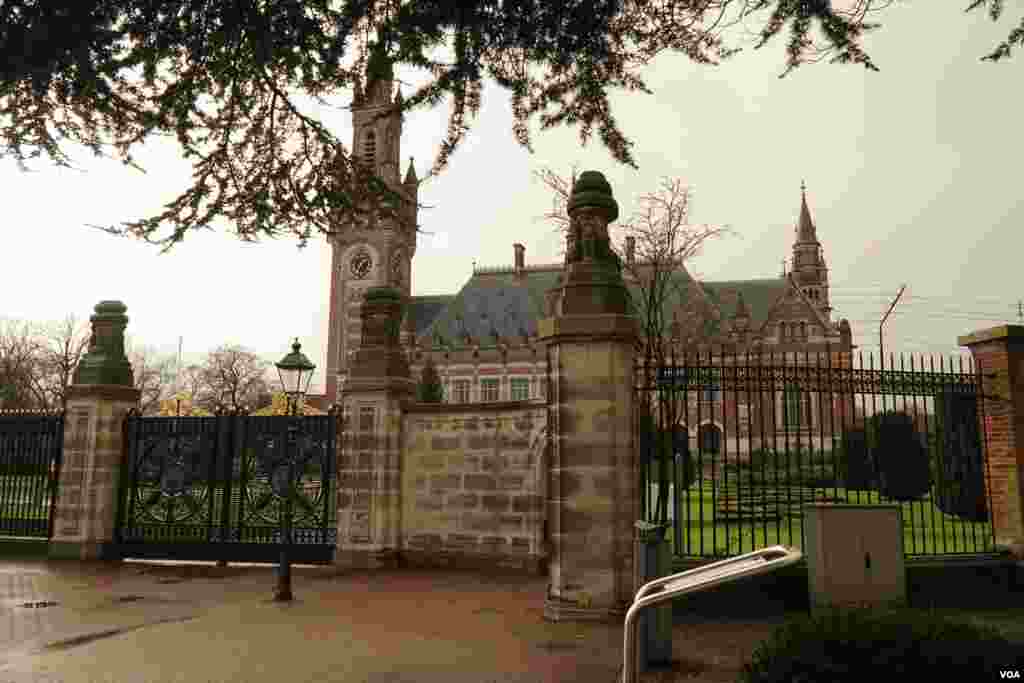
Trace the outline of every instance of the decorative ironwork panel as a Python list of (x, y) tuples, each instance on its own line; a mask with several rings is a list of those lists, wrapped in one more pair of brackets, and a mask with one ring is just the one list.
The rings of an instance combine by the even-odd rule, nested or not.
[(335, 451), (337, 424), (336, 416), (266, 416), (227, 415), (212, 417), (167, 418), (130, 416), (126, 424), (126, 457), (118, 524), (119, 543), (124, 556), (195, 558), (275, 562), (288, 530), (291, 544), (310, 547), (312, 553), (297, 552), (297, 559), (329, 562), (336, 538)]

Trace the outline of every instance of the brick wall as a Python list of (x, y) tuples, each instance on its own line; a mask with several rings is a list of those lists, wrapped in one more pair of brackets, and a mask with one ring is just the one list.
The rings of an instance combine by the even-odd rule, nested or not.
[(1009, 325), (980, 331), (959, 338), (959, 343), (969, 347), (983, 377), (983, 432), (987, 457), (993, 528), (997, 545), (1013, 547), (1024, 543), (1024, 451), (1021, 447), (1021, 437), (1024, 433), (1024, 327)]
[(402, 485), (403, 561), (411, 565), (493, 567), (541, 572), (545, 560), (543, 496), (546, 412), (544, 406), (524, 406), (520, 403), (499, 403), (465, 409), (450, 409), (446, 406), (413, 406), (403, 419), (404, 443)]

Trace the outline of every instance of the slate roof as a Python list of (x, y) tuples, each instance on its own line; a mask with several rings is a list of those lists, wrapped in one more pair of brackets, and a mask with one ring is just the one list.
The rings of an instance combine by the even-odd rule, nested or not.
[(750, 329), (758, 331), (767, 319), (773, 306), (786, 291), (786, 279), (780, 278), (733, 281), (701, 282), (702, 287), (710, 299), (719, 309), (724, 318), (731, 318), (736, 309), (738, 292), (742, 292), (742, 296), (750, 315)]
[[(545, 293), (554, 286), (561, 273), (561, 266), (528, 268), (523, 275), (517, 277), (511, 269), (475, 272), (455, 296), (424, 296), (412, 298), (410, 313), (417, 337), (427, 346), (434, 346), (439, 336), (446, 343), (457, 347), (462, 345), (463, 335), (467, 333), (482, 347), (494, 346), (494, 331), (504, 338), (521, 338), (524, 332), (531, 336), (537, 333), (537, 322), (544, 314)], [(721, 331), (723, 321), (730, 319), (735, 312), (740, 292), (750, 317), (750, 328), (758, 331), (767, 319), (774, 305), (786, 291), (786, 279), (778, 278), (733, 281), (699, 282), (699, 288), (694, 288), (691, 275), (683, 267), (674, 277), (676, 282), (665, 302), (667, 322), (672, 320), (672, 312), (701, 290), (718, 313), (705, 319), (703, 334), (714, 335)], [(626, 284), (634, 297), (640, 294), (638, 286)]]
[(408, 315), (413, 325), (414, 331), (417, 336), (421, 335), (455, 297), (451, 295), (430, 295), (426, 296), (412, 296), (410, 300)]
[(537, 332), (537, 321), (543, 317), (545, 292), (554, 286), (563, 269), (559, 266), (548, 269), (528, 269), (519, 277), (509, 269), (496, 272), (476, 272), (454, 297), (448, 297), (449, 301), (427, 325), (421, 327), (421, 321), (416, 321), (417, 335), (428, 345), (433, 345), (438, 336), (452, 346), (461, 346), (463, 335), (467, 333), (483, 347), (494, 345), (494, 332), (505, 338), (522, 337), (523, 333), (534, 336)]

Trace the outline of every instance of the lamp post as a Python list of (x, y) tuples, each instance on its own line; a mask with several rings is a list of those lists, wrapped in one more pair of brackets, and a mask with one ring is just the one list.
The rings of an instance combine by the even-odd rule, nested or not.
[[(289, 435), (295, 437), (298, 403), (306, 393), (315, 367), (301, 351), (301, 346), (297, 338), (292, 346), (292, 351), (276, 364), (281, 384), (288, 401), (287, 410), (292, 422), (289, 426)], [(294, 467), (295, 455), (292, 451), (292, 442), (296, 438), (290, 438), (286, 448), (287, 481), (286, 482), (285, 511), (282, 517), (282, 545), (277, 585), (274, 597), (275, 601), (292, 601), (290, 556), (292, 500), (294, 485)]]

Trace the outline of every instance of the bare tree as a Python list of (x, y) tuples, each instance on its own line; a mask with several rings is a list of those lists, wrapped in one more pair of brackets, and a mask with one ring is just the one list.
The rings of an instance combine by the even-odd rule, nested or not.
[(671, 345), (695, 340), (707, 311), (702, 298), (695, 295), (700, 288), (684, 269), (684, 264), (700, 252), (707, 241), (731, 233), (727, 226), (689, 223), (692, 192), (679, 178), (663, 178), (658, 190), (638, 197), (638, 209), (616, 229), (620, 237), (616, 246), (627, 278), (633, 285), (630, 298), (635, 312), (641, 321), (643, 336), (641, 340), (643, 357), (655, 365), (663, 365)]
[[(642, 195), (637, 199), (638, 207), (630, 217), (612, 228), (616, 236), (613, 247), (620, 259), (630, 291), (631, 306), (641, 321), (642, 335), (640, 352), (658, 364), (663, 361), (674, 332), (693, 335), (700, 320), (707, 312), (700, 297), (691, 296), (698, 288), (692, 279), (684, 275), (683, 264), (699, 253), (707, 240), (730, 234), (732, 229), (722, 225), (690, 225), (689, 214), (692, 192), (679, 178), (663, 178), (657, 191)], [(575, 166), (569, 178), (561, 176), (548, 167), (533, 173), (551, 190), (553, 201), (551, 210), (537, 218), (551, 223), (560, 233), (567, 233), (570, 223), (567, 207), (577, 173)], [(671, 325), (683, 313), (679, 326)], [(677, 304), (671, 312), (673, 298)]]
[[(641, 336), (637, 344), (646, 374), (666, 365), (670, 349), (698, 336), (701, 324), (708, 312), (696, 282), (686, 272), (684, 263), (697, 254), (708, 240), (730, 233), (730, 228), (720, 225), (694, 225), (689, 222), (691, 191), (680, 178), (663, 178), (658, 189), (638, 197), (636, 211), (613, 228), (617, 238), (613, 247), (623, 268), (631, 308), (641, 323)], [(676, 443), (677, 424), (684, 416), (679, 392), (640, 392), (640, 412), (644, 446), (642, 456), (658, 464), (658, 496), (654, 518), (661, 524), (667, 523), (667, 506), (672, 455), (687, 444)], [(571, 224), (566, 209), (575, 180), (575, 169), (569, 181), (547, 168), (534, 174), (553, 192), (553, 209), (542, 217), (564, 232)]]
[[(573, 165), (569, 178), (563, 177), (546, 167), (533, 172), (534, 177), (539, 180), (551, 191), (552, 199), (552, 206), (550, 210), (537, 218), (553, 225), (555, 231), (562, 235), (567, 235), (570, 225), (570, 221), (567, 211), (568, 202), (577, 176), (577, 166)], [(564, 239), (561, 243), (560, 255), (564, 256), (565, 244)]]
[(186, 394), (196, 401), (201, 401), (207, 393), (206, 389), (204, 368), (200, 365), (196, 364), (190, 364), (178, 372), (176, 380), (177, 387), (179, 391)]
[(144, 415), (153, 415), (159, 412), (161, 400), (167, 398), (171, 390), (173, 379), (174, 358), (168, 355), (161, 355), (151, 347), (138, 344), (129, 335), (126, 339), (126, 354), (132, 365), (135, 388), (140, 391), (139, 410)]
[(228, 344), (221, 346), (210, 352), (202, 368), (202, 389), (197, 400), (210, 410), (227, 410), (245, 407), (252, 408), (264, 403), (270, 392), (267, 384), (266, 375), (269, 364), (254, 353), (241, 346)]
[(40, 364), (38, 378), (42, 391), (46, 397), (47, 407), (62, 410), (66, 408), (68, 390), (79, 362), (87, 350), (89, 341), (89, 330), (87, 325), (82, 325), (74, 315), (69, 315), (62, 321), (46, 325), (40, 341)]
[(41, 361), (41, 349), (37, 326), (28, 322), (10, 319), (0, 319), (0, 409), (39, 409), (47, 407), (45, 394), (39, 381)]

